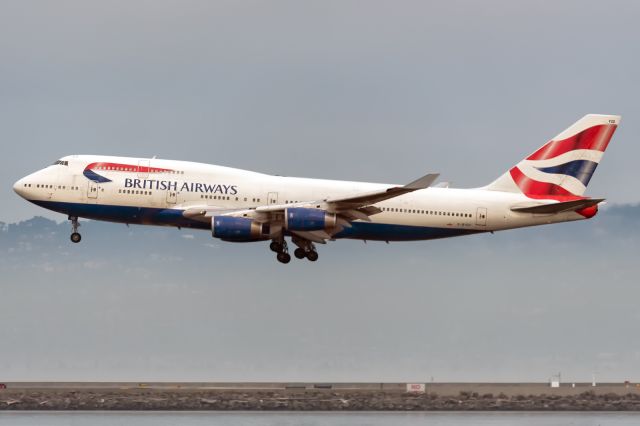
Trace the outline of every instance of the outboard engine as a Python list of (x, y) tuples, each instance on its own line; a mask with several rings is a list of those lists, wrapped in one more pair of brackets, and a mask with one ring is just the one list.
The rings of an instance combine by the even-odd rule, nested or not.
[(336, 215), (319, 209), (307, 208), (287, 208), (285, 211), (285, 228), (289, 230), (298, 231), (314, 231), (336, 227)]
[(225, 216), (214, 216), (212, 219), (212, 237), (219, 238), (225, 241), (238, 242), (244, 242), (262, 240), (269, 238), (269, 223), (262, 224), (257, 222), (252, 219), (239, 217)]

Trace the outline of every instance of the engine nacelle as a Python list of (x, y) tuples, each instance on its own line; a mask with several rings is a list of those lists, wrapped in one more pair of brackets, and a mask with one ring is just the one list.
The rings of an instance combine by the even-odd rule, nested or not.
[(269, 238), (269, 224), (262, 224), (248, 218), (225, 216), (214, 216), (212, 219), (212, 236), (227, 241), (244, 242), (261, 240)]
[(336, 215), (319, 209), (305, 208), (287, 208), (285, 212), (285, 228), (290, 230), (299, 231), (312, 231), (328, 229), (336, 226)]

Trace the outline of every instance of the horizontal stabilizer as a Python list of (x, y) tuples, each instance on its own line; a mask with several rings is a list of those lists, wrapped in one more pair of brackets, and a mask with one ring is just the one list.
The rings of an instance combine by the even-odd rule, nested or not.
[(559, 213), (569, 211), (574, 211), (589, 207), (594, 206), (604, 201), (604, 199), (583, 199), (572, 201), (562, 202), (524, 207), (512, 207), (511, 210), (515, 212), (541, 214), (548, 214)]

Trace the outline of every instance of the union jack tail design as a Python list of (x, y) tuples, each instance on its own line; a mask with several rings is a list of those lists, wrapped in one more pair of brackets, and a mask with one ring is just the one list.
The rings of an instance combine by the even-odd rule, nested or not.
[(526, 158), (484, 189), (509, 192), (521, 192), (530, 198), (566, 200), (582, 197), (590, 180), (606, 149), (620, 121), (621, 116), (588, 114)]

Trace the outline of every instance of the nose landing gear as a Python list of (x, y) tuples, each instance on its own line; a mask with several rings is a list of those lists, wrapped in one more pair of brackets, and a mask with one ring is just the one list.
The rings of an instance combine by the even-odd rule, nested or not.
[(78, 233), (78, 229), (80, 226), (77, 216), (69, 216), (69, 220), (71, 221), (72, 227), (72, 232), (70, 236), (70, 240), (74, 243), (79, 243), (81, 240), (81, 235), (82, 234)]

